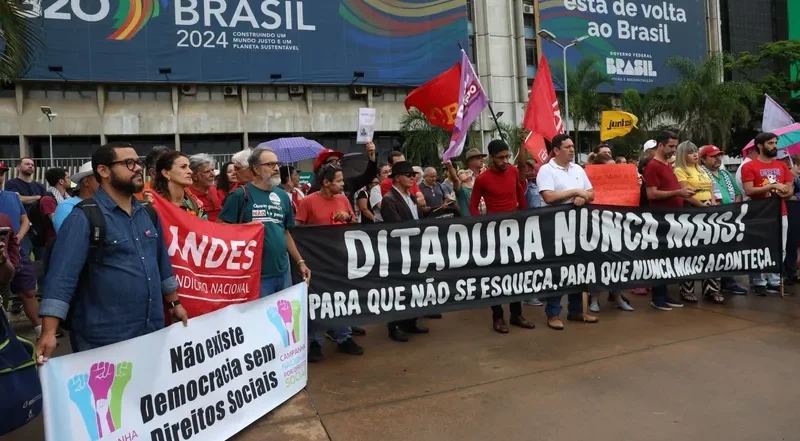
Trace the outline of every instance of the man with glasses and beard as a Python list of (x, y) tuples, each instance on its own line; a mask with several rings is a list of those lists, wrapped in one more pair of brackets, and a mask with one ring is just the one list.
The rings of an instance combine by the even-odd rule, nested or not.
[[(777, 144), (778, 138), (774, 133), (761, 133), (754, 138), (754, 149), (758, 152), (758, 156), (742, 166), (741, 177), (744, 191), (749, 198), (754, 200), (775, 197), (782, 199), (782, 214), (781, 218), (782, 246), (785, 254), (788, 225), (787, 208), (784, 200), (790, 198), (793, 194), (793, 177), (787, 166), (781, 161), (776, 159), (778, 152)], [(752, 276), (751, 289), (755, 295), (761, 296), (780, 293), (780, 278), (778, 274), (766, 274), (759, 278)], [(788, 292), (784, 294), (792, 294)]]
[(217, 219), (217, 223), (240, 224), (255, 223), (263, 225), (265, 230), (262, 258), (262, 266), (260, 296), (265, 297), (286, 289), (292, 285), (289, 262), (290, 256), (296, 263), (304, 280), (309, 280), (311, 273), (298, 251), (290, 231), (296, 225), (290, 197), (287, 192), (280, 187), (281, 182), (278, 158), (270, 148), (257, 148), (252, 151), (247, 161), (252, 177), (251, 181), (229, 194)]
[[(507, 144), (501, 140), (494, 140), (489, 143), (487, 148), (491, 161), (491, 167), (477, 177), (474, 182), (470, 201), (470, 211), (473, 216), (481, 216), (480, 207), (482, 197), (486, 207), (486, 214), (510, 212), (527, 209), (527, 204), (525, 196), (526, 186), (526, 176), (515, 167), (508, 164), (512, 155)], [(536, 326), (522, 317), (522, 307), (520, 302), (511, 302), (510, 307), (510, 324), (527, 329), (532, 329)], [(496, 305), (492, 307), (493, 317), (493, 328), (496, 332), (504, 334), (510, 332), (504, 319), (504, 313), (501, 305)]]
[[(93, 175), (101, 184), (95, 196), (80, 202), (65, 220), (56, 239), (39, 313), (43, 321), (43, 332), (37, 344), (38, 361), (42, 363), (48, 360), (56, 346), (56, 329), (69, 313), (71, 329), (70, 338), (73, 352), (84, 351), (131, 339), (159, 330), (165, 326), (164, 307), (165, 303), (175, 319), (187, 324), (187, 313), (181, 305), (176, 291), (178, 287), (163, 238), (162, 225), (133, 195), (143, 189), (143, 164), (131, 144), (117, 142), (101, 146), (92, 156)], [(105, 232), (101, 248), (90, 249), (90, 236), (96, 233), (99, 225), (89, 219), (90, 210), (100, 210), (104, 219)]]

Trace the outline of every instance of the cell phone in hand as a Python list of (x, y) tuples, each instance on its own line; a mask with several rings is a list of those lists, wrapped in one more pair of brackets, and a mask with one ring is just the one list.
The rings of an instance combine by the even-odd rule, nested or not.
[(0, 227), (0, 239), (4, 239), (10, 234), (11, 230), (11, 228), (7, 227)]

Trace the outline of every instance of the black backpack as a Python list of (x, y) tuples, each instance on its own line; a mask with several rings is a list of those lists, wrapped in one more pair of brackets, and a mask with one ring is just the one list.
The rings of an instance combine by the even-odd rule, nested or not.
[[(30, 233), (31, 241), (34, 247), (41, 247), (45, 246), (46, 236), (45, 227), (48, 220), (41, 210), (41, 199), (31, 205), (27, 213), (31, 224), (30, 229)], [(56, 197), (49, 191), (41, 198), (49, 197), (54, 198)]]
[[(89, 253), (79, 276), (79, 281), (83, 278), (88, 276), (91, 266), (95, 264), (102, 264), (103, 260), (103, 248), (105, 243), (106, 231), (106, 222), (101, 209), (93, 198), (87, 198), (76, 204), (75, 208), (81, 209), (88, 219), (90, 235), (89, 242)], [(159, 220), (157, 212), (151, 203), (142, 202), (142, 205), (147, 212), (155, 228), (157, 228)], [(70, 323), (77, 296), (77, 291), (72, 299), (67, 317), (62, 324), (62, 328), (70, 330), (71, 326)]]

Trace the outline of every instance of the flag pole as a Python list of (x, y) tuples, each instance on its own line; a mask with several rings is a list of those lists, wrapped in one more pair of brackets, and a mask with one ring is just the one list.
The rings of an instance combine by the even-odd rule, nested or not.
[[(498, 119), (495, 112), (494, 111), (491, 103), (491, 99), (487, 103), (487, 105), (490, 111), (491, 115), (501, 139), (505, 142), (507, 142), (503, 133), (499, 126)], [(456, 42), (461, 50), (464, 51), (463, 47), (460, 42)], [(462, 68), (463, 70), (463, 65)]]

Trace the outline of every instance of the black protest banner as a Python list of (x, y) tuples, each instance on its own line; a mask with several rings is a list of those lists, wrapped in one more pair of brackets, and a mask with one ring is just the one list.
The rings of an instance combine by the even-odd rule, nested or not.
[(341, 325), (393, 320), (522, 300), (533, 296), (544, 297), (593, 290), (647, 286), (669, 281), (698, 279), (751, 272), (778, 272), (781, 253), (780, 200), (769, 199), (715, 207), (671, 210), (603, 206), (577, 207), (566, 205), (480, 217), (414, 221), (386, 224), (294, 228), (292, 235), (313, 274), (309, 291), (309, 317), (317, 325)]

